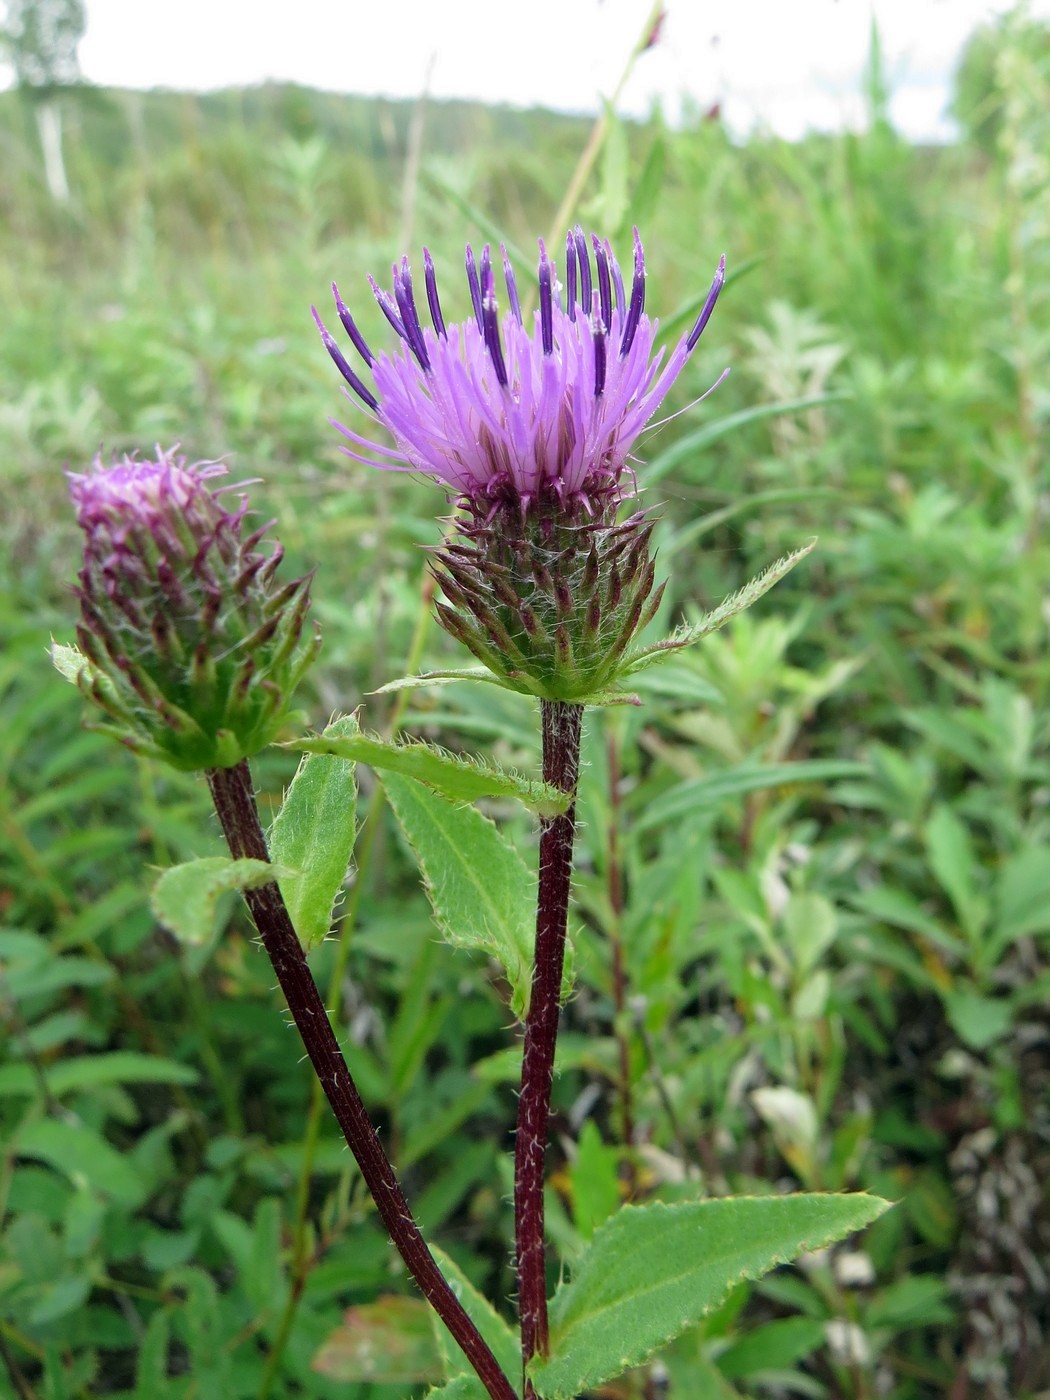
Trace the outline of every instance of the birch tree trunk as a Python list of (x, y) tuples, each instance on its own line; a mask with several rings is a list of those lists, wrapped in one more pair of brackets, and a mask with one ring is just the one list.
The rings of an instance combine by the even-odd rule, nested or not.
[(34, 103), (36, 120), (43, 154), (45, 175), (49, 192), (56, 203), (68, 203), (70, 195), (62, 148), (62, 117), (60, 103), (51, 97)]

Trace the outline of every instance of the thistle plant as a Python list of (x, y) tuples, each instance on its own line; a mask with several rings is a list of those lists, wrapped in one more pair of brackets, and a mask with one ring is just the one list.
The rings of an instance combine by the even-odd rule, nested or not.
[(541, 241), (538, 271), (538, 309), (527, 326), (514, 273), (505, 249), (501, 257), (508, 309), (500, 315), (492, 256), (486, 245), (478, 262), (468, 245), (465, 266), (474, 319), (445, 326), (432, 258), (423, 250), (430, 326), (420, 322), (407, 258), (393, 268), (393, 295), (370, 283), (380, 307), (402, 341), (398, 354), (372, 354), (334, 285), (337, 314), (372, 378), (374, 393), (355, 372), (314, 311), (326, 346), (354, 394), (395, 440), (392, 450), (340, 423), (335, 426), (355, 445), (346, 452), (377, 467), (428, 473), (447, 487), (459, 506), (452, 537), (436, 555), (436, 577), (447, 601), (437, 605), (437, 620), (507, 686), (546, 701), (588, 703), (614, 687), (633, 637), (654, 617), (662, 595), (648, 549), (654, 523), (645, 509), (621, 518), (625, 502), (635, 502), (639, 490), (629, 455), (640, 433), (658, 410), (708, 323), (724, 281), (723, 257), (700, 315), (669, 356), (654, 350), (656, 327), (645, 313), (645, 261), (637, 230), (630, 297), (609, 243), (578, 228), (567, 236), (565, 290)]
[[(645, 313), (646, 261), (636, 232), (629, 288), (608, 242), (575, 228), (567, 235), (562, 275), (540, 242), (535, 309), (527, 314), (509, 258), (502, 250), (503, 311), (491, 249), (465, 252), (469, 318), (445, 322), (432, 259), (424, 249), (425, 318), (420, 315), (407, 258), (394, 265), (392, 290), (371, 289), (399, 344), (373, 353), (335, 287), (336, 314), (361, 364), (356, 369), (314, 311), (327, 349), (372, 427), (337, 424), (350, 456), (379, 468), (428, 475), (445, 486), (454, 512), (431, 565), (443, 595), (435, 616), (481, 667), (412, 677), (400, 687), (468, 677), (510, 689), (538, 701), (543, 773), (539, 782), (428, 746), (362, 734), (353, 715), (285, 744), (306, 754), (267, 837), (260, 823), (248, 760), (292, 729), (292, 694), (319, 645), (308, 621), (310, 576), (278, 584), (281, 549), (260, 550), (268, 525), (250, 531), (244, 494), (231, 510), (211, 484), (225, 469), (164, 453), (69, 477), (85, 542), (77, 648), (55, 647), (55, 662), (105, 714), (105, 727), (136, 753), (205, 774), (231, 859), (206, 858), (164, 873), (154, 892), (154, 911), (178, 936), (202, 941), (194, 921), (221, 889), (241, 889), (312, 1065), (392, 1242), (465, 1360), (443, 1348), (447, 1385), (430, 1393), (446, 1400), (569, 1400), (638, 1364), (716, 1305), (735, 1282), (859, 1228), (885, 1207), (875, 1199), (804, 1196), (629, 1206), (603, 1225), (548, 1308), (544, 1196), (545, 1157), (564, 975), (583, 718), (587, 706), (638, 702), (629, 685), (635, 673), (703, 636), (768, 590), (807, 550), (796, 551), (696, 623), (653, 642), (642, 635), (661, 609), (652, 546), (655, 516), (639, 502), (645, 472), (633, 454), (706, 329), (726, 278), (721, 259), (696, 323), (669, 351), (657, 347), (657, 324)], [(424, 873), (437, 921), (448, 940), (500, 959), (523, 1030), (514, 1169), (515, 1258), (520, 1335), (426, 1244), (362, 1101), (306, 956), (329, 931), (356, 837), (354, 765), (372, 766)], [(495, 827), (469, 804), (480, 797), (518, 798), (540, 821), (536, 877)], [(492, 887), (453, 899), (446, 887), (450, 868), (485, 869)]]
[[(507, 308), (501, 314), (491, 248), (466, 248), (465, 269), (473, 317), (459, 324), (445, 324), (432, 257), (423, 249), (428, 326), (420, 316), (407, 257), (393, 267), (392, 293), (369, 281), (378, 305), (401, 342), (394, 354), (373, 353), (334, 284), (335, 311), (364, 367), (358, 374), (314, 310), (324, 344), (352, 393), (393, 440), (392, 447), (339, 422), (350, 456), (382, 469), (425, 473), (445, 485), (457, 508), (446, 542), (434, 555), (434, 573), (446, 600), (436, 608), (439, 624), (476, 656), (498, 684), (540, 699), (543, 779), (568, 797), (567, 809), (541, 820), (535, 943), (531, 990), (525, 1024), (515, 1152), (516, 1255), (525, 1399), (535, 1394), (528, 1366), (549, 1352), (544, 1215), (544, 1167), (564, 965), (584, 706), (623, 699), (619, 683), (654, 656), (694, 639), (683, 633), (647, 651), (633, 646), (661, 604), (649, 545), (655, 521), (637, 505), (639, 486), (631, 450), (660, 407), (709, 323), (726, 277), (723, 255), (695, 324), (668, 353), (656, 349), (656, 324), (645, 312), (646, 272), (643, 245), (635, 229), (630, 293), (609, 243), (577, 226), (566, 235), (563, 285), (542, 241), (539, 245), (537, 310), (527, 319), (509, 257), (500, 247)], [(793, 559), (752, 588), (756, 597)], [(752, 600), (746, 595), (725, 616)]]

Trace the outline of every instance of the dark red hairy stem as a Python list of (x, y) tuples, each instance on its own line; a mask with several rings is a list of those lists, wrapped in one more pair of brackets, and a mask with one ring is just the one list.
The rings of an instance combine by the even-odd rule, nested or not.
[[(535, 1354), (546, 1355), (548, 1346), (544, 1226), (544, 1166), (559, 1015), (575, 828), (575, 800), (566, 812), (543, 822), (540, 839), (536, 941), (531, 998), (526, 1020), (515, 1154), (515, 1195), (516, 1249), (524, 1366)], [(583, 706), (567, 702), (541, 701), (544, 780), (575, 797), (578, 776)], [(525, 1379), (526, 1400), (535, 1394)]]
[[(418, 1285), (468, 1359), (492, 1400), (518, 1400), (517, 1394), (475, 1326), (445, 1280), (421, 1234), (347, 1066), (276, 882), (245, 892), (245, 898), (315, 1072), (393, 1242)], [(234, 767), (210, 770), (207, 775), (217, 814), (232, 855), (266, 861), (269, 857), (264, 833), (260, 825), (248, 762), (243, 761)]]

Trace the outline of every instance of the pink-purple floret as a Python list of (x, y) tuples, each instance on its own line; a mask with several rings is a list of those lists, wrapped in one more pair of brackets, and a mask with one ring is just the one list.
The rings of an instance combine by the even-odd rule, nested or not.
[(93, 472), (67, 474), (78, 523), (88, 534), (100, 527), (126, 529), (133, 526), (160, 527), (173, 510), (183, 511), (206, 489), (202, 483), (227, 471), (223, 463), (205, 462), (189, 464), (187, 460), (157, 447), (157, 461), (126, 457), (110, 466), (97, 457)]
[[(88, 599), (99, 589), (123, 607), (132, 608), (135, 589), (153, 576), (170, 603), (182, 606), (187, 600), (176, 570), (183, 567), (199, 572), (200, 582), (218, 590), (208, 558), (216, 548), (223, 556), (250, 549), (264, 533), (266, 526), (244, 541), (240, 539), (241, 526), (249, 507), (243, 494), (235, 511), (225, 509), (208, 482), (227, 473), (224, 463), (207, 461), (194, 463), (158, 447), (156, 461), (128, 456), (109, 466), (99, 456), (91, 473), (66, 473), (78, 523), (85, 532), (85, 560), (80, 576), (81, 596)], [(257, 569), (265, 562), (264, 556), (254, 556)]]
[(389, 447), (340, 423), (333, 424), (354, 445), (343, 449), (349, 456), (378, 468), (430, 474), (470, 503), (511, 498), (522, 505), (550, 493), (567, 502), (583, 501), (611, 489), (622, 492), (631, 448), (664, 399), (707, 324), (724, 281), (724, 256), (698, 320), (669, 353), (654, 350), (657, 323), (644, 314), (645, 268), (641, 240), (635, 230), (633, 275), (630, 298), (609, 244), (577, 227), (567, 236), (565, 300), (553, 261), (541, 242), (538, 275), (539, 305), (526, 325), (510, 260), (501, 246), (508, 310), (499, 313), (490, 248), (485, 246), (479, 264), (468, 244), (465, 263), (474, 319), (446, 326), (440, 306), (432, 257), (423, 249), (429, 326), (419, 320), (407, 258), (393, 268), (393, 295), (369, 279), (375, 298), (402, 343), (395, 354), (371, 352), (333, 284), (338, 317), (371, 376), (371, 388), (354, 369), (313, 310), (326, 348), (357, 398), (395, 441)]

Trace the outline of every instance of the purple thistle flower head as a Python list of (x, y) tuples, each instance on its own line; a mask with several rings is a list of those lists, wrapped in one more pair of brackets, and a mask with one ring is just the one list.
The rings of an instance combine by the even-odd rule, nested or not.
[(309, 601), (309, 576), (281, 585), (273, 579), (283, 552), (278, 544), (269, 555), (256, 551), (268, 525), (245, 534), (248, 505), (244, 495), (231, 511), (208, 484), (227, 470), (220, 462), (195, 463), (158, 449), (156, 461), (126, 457), (109, 467), (97, 459), (93, 472), (68, 475), (77, 519), (85, 534), (84, 560), (76, 590), (82, 610), (78, 633), (81, 655), (74, 668), (79, 688), (110, 715), (108, 729), (135, 751), (157, 756), (185, 771), (230, 766), (270, 743), (285, 720), (290, 694), (318, 648), (314, 633), (303, 634)]
[(538, 307), (528, 318), (523, 315), (516, 279), (505, 249), (500, 250), (507, 308), (500, 313), (496, 270), (488, 245), (478, 262), (468, 244), (465, 267), (474, 316), (459, 325), (444, 322), (432, 258), (423, 250), (429, 325), (420, 318), (407, 258), (393, 268), (393, 294), (370, 282), (374, 295), (401, 343), (393, 354), (369, 349), (333, 283), (338, 317), (364, 363), (358, 373), (313, 310), (326, 347), (356, 397), (394, 440), (391, 448), (343, 424), (334, 425), (352, 442), (348, 455), (380, 468), (428, 473), (476, 509), (483, 502), (507, 502), (525, 508), (545, 497), (597, 511), (611, 492), (619, 503), (632, 447), (665, 398), (708, 322), (724, 280), (723, 257), (699, 318), (668, 354), (654, 350), (657, 325), (645, 312), (645, 261), (636, 229), (630, 294), (609, 244), (578, 227), (567, 236), (564, 289), (541, 240), (538, 273)]
[(441, 309), (433, 260), (424, 249), (427, 325), (420, 315), (407, 258), (393, 268), (393, 292), (370, 286), (400, 344), (393, 354), (369, 348), (333, 283), (337, 314), (363, 365), (355, 370), (314, 310), (324, 344), (356, 398), (394, 441), (391, 447), (338, 422), (351, 457), (384, 469), (425, 473), (441, 481), (464, 509), (452, 524), (460, 537), (435, 553), (435, 572), (446, 601), (437, 604), (438, 620), (508, 687), (546, 699), (584, 701), (609, 692), (622, 672), (630, 643), (655, 613), (661, 596), (648, 546), (654, 523), (640, 510), (618, 524), (619, 506), (638, 489), (630, 463), (632, 449), (665, 398), (708, 323), (724, 281), (723, 257), (697, 321), (669, 352), (655, 349), (657, 325), (645, 313), (645, 260), (636, 230), (630, 292), (609, 243), (576, 227), (566, 236), (564, 286), (541, 240), (536, 310), (526, 315), (506, 249), (500, 250), (506, 301), (502, 312), (492, 249), (466, 250), (466, 275), (473, 315), (462, 323), (448, 324)]

